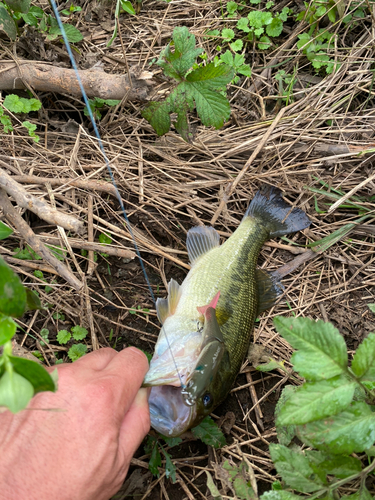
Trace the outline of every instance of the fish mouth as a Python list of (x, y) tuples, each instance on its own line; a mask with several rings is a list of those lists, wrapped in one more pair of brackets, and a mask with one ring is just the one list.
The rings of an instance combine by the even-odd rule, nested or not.
[(151, 426), (158, 432), (163, 435), (170, 437), (174, 437), (178, 436), (187, 430), (196, 417), (196, 405), (191, 406), (187, 406), (184, 402), (181, 392), (181, 387), (177, 387), (169, 385), (152, 386), (149, 400), (149, 404), (151, 420)]

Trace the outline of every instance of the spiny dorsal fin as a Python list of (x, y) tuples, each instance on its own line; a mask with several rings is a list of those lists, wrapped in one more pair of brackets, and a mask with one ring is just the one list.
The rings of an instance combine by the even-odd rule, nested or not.
[(278, 296), (282, 294), (284, 288), (281, 282), (280, 282), (276, 273), (271, 273), (261, 269), (256, 269), (256, 280), (258, 288), (258, 314), (272, 307), (276, 303)]
[(193, 228), (188, 231), (186, 244), (188, 252), (190, 263), (193, 264), (203, 255), (212, 249), (219, 246), (220, 237), (216, 230), (212, 227), (206, 226), (199, 226)]
[(176, 310), (181, 294), (180, 285), (172, 278), (168, 284), (168, 298), (158, 298), (156, 302), (156, 307), (158, 318), (161, 324), (165, 323), (166, 318), (174, 314)]

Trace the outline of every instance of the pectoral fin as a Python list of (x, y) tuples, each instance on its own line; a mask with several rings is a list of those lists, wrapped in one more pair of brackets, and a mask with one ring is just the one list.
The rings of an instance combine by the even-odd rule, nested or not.
[(181, 292), (180, 285), (173, 279), (171, 279), (168, 285), (168, 298), (158, 298), (156, 302), (156, 308), (159, 321), (163, 324), (165, 322), (166, 318), (174, 314), (175, 312), (181, 296)]

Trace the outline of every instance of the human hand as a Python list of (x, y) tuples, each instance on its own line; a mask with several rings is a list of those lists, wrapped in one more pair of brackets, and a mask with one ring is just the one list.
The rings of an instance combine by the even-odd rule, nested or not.
[(8, 411), (0, 414), (0, 499), (15, 500), (23, 499), (86, 500), (106, 500), (116, 493), (123, 483), (132, 457), (150, 427), (147, 390), (140, 387), (148, 367), (146, 356), (138, 349), (128, 348), (118, 353), (112, 349), (106, 348), (86, 355), (72, 364), (58, 365), (58, 391), (54, 393), (39, 393), (32, 400), (27, 409), (14, 416)]

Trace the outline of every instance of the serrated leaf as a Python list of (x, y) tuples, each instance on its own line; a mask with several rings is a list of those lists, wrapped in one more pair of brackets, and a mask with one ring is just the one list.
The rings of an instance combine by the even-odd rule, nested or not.
[(329, 458), (320, 462), (319, 466), (325, 474), (336, 476), (338, 478), (343, 479), (359, 472), (362, 470), (362, 466), (361, 461), (353, 457), (339, 455), (335, 457)]
[(4, 239), (11, 235), (13, 232), (14, 231), (1, 221), (0, 222), (0, 240)]
[(166, 460), (165, 470), (167, 479), (171, 478), (173, 484), (176, 483), (176, 467), (173, 463), (171, 459), (171, 456), (166, 451), (164, 448), (161, 448)]
[(353, 402), (347, 409), (335, 416), (300, 426), (297, 427), (297, 435), (301, 441), (320, 450), (326, 451), (327, 453), (348, 455), (354, 452), (359, 453), (372, 446), (375, 440), (375, 415), (367, 404), (362, 402)]
[(234, 31), (232, 29), (224, 28), (221, 34), (224, 40), (225, 41), (229, 41), (233, 39), (235, 35)]
[(3, 345), (10, 340), (14, 335), (17, 329), (17, 325), (12, 318), (8, 316), (3, 314), (0, 311), (0, 346)]
[(272, 460), (274, 463), (277, 471), (285, 482), (292, 488), (304, 493), (308, 493), (320, 490), (324, 485), (316, 476), (313, 469), (310, 465), (308, 460), (304, 455), (279, 444), (272, 444), (271, 442), (269, 449)]
[(87, 346), (83, 344), (75, 344), (70, 348), (68, 352), (68, 356), (73, 362), (77, 360), (83, 356), (87, 351)]
[(195, 49), (195, 36), (189, 32), (188, 27), (176, 27), (173, 32), (174, 52), (171, 51), (171, 43), (162, 51), (157, 64), (162, 67), (166, 75), (172, 77), (180, 82), (186, 73), (192, 66), (198, 56), (205, 51), (201, 48)]
[(207, 481), (207, 486), (212, 496), (213, 496), (214, 500), (222, 500), (222, 496), (221, 496), (219, 491), (215, 484), (214, 483), (211, 475), (206, 469)]
[(243, 47), (243, 43), (242, 40), (238, 39), (236, 41), (230, 44), (231, 49), (235, 52), (237, 52), (241, 51)]
[(213, 420), (208, 416), (206, 416), (199, 425), (191, 429), (194, 436), (199, 439), (206, 444), (214, 447), (215, 448), (219, 448), (225, 446), (226, 442), (224, 435)]
[(238, 29), (247, 33), (250, 31), (249, 24), (249, 20), (246, 18), (240, 18), (237, 23), (237, 29)]
[(283, 407), (297, 389), (297, 386), (288, 385), (284, 387), (284, 388), (277, 402), (275, 410), (275, 415), (277, 435), (278, 440), (280, 444), (287, 446), (289, 445), (295, 435), (295, 425), (283, 426), (278, 424), (278, 418), (281, 411)]
[(51, 376), (44, 367), (37, 362), (22, 358), (19, 357), (9, 356), (9, 359), (13, 365), (14, 371), (30, 382), (33, 388), (35, 394), (39, 392), (46, 391), (50, 391), (55, 392), (57, 388), (54, 381)]
[[(176, 446), (182, 442), (182, 439), (179, 437), (168, 437), (160, 434), (160, 436), (166, 443), (169, 447), (173, 447)], [(147, 356), (147, 353), (146, 354)]]
[(71, 328), (71, 330), (72, 334), (74, 339), (78, 341), (78, 340), (82, 340), (87, 337), (88, 332), (86, 328), (77, 325)]
[(266, 36), (262, 36), (259, 40), (258, 44), (258, 48), (261, 50), (266, 50), (271, 46), (271, 42), (269, 38)]
[(341, 500), (373, 500), (374, 497), (371, 495), (367, 488), (363, 485), (364, 486), (361, 486), (357, 492), (351, 495), (347, 496), (343, 496), (342, 495)]
[(295, 370), (308, 380), (318, 380), (331, 378), (337, 375), (344, 374), (347, 367), (348, 358), (345, 341), (338, 331), (332, 324), (324, 322), (320, 320), (315, 322), (307, 318), (296, 318), (276, 317), (274, 321), (275, 326), (278, 332), (291, 344), (294, 349), (299, 349), (292, 356), (291, 360)]
[(353, 358), (351, 368), (355, 375), (363, 381), (375, 381), (375, 333), (370, 333), (366, 339), (360, 344)]
[(0, 4), (0, 33), (3, 32), (13, 41), (16, 39), (17, 35), (17, 30), (16, 25), (13, 19), (4, 6)]
[(13, 371), (5, 371), (5, 372), (0, 379), (0, 407), (2, 406), (8, 408), (12, 413), (16, 413), (24, 409), (28, 404), (34, 393), (33, 387), (31, 383), (19, 374)]
[(26, 13), (29, 11), (30, 7), (30, 0), (7, 0), (6, 2), (7, 4), (11, 9), (12, 10), (16, 12)]
[(149, 122), (159, 136), (166, 134), (169, 130), (171, 125), (170, 116), (171, 110), (168, 101), (160, 102), (150, 101), (141, 113), (144, 118)]
[(162, 462), (160, 452), (157, 443), (153, 446), (151, 453), (151, 456), (149, 462), (149, 469), (153, 475), (158, 476), (159, 476), (159, 472), (158, 467), (162, 466)]
[(57, 340), (59, 343), (60, 344), (66, 344), (71, 338), (71, 333), (66, 330), (60, 330), (57, 335)]
[(285, 403), (281, 409), (279, 414), (277, 423), (282, 426), (289, 425), (299, 425), (303, 424), (338, 414), (343, 410), (351, 403), (357, 383), (340, 376), (329, 379), (315, 382), (305, 383), (296, 390)]
[(18, 276), (8, 267), (4, 260), (0, 256), (0, 312), (8, 316), (20, 317), (24, 313), (26, 306), (26, 291)]
[(274, 37), (278, 36), (282, 33), (283, 29), (283, 23), (281, 19), (277, 17), (276, 16), (268, 26), (267, 24), (266, 31), (267, 35)]

